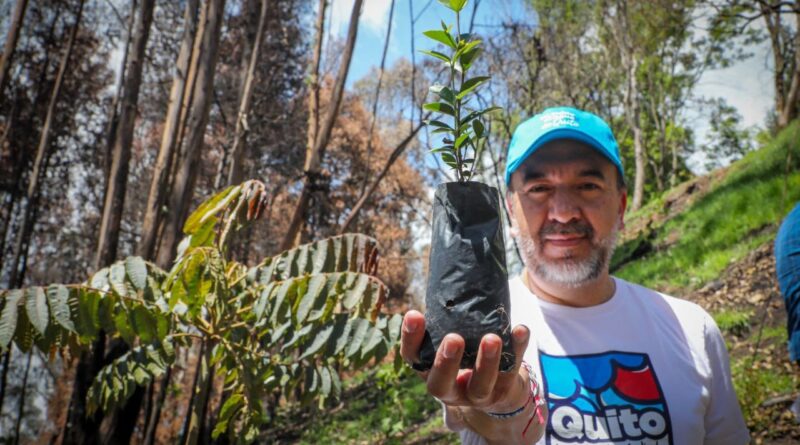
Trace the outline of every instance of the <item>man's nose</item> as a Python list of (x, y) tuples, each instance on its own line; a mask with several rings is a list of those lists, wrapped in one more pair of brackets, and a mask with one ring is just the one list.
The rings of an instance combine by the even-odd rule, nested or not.
[(557, 187), (551, 197), (549, 209), (549, 219), (555, 221), (562, 223), (566, 223), (575, 219), (580, 219), (580, 212), (577, 199), (570, 191), (563, 188)]

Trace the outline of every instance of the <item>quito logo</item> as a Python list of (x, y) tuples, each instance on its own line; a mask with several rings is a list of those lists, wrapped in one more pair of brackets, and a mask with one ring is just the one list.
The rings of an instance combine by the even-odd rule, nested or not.
[(573, 356), (554, 356), (540, 352), (545, 392), (550, 412), (545, 442), (550, 445), (577, 443), (589, 443), (605, 445), (628, 444), (645, 444), (672, 445), (670, 420), (665, 400), (648, 356), (644, 354), (613, 351), (600, 354)]

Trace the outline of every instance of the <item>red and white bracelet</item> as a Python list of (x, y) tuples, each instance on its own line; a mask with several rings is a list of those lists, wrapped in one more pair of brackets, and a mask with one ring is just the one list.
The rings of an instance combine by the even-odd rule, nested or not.
[(529, 396), (525, 403), (522, 407), (510, 412), (505, 413), (485, 412), (489, 416), (498, 419), (506, 419), (514, 417), (525, 411), (529, 404), (534, 403), (534, 409), (529, 418), (526, 426), (522, 433), (524, 437), (535, 416), (540, 424), (544, 424), (544, 419), (540, 408), (544, 405), (544, 401), (541, 395), (541, 391), (535, 377), (535, 373), (532, 368), (527, 362), (523, 361), (522, 366), (528, 371), (529, 389)]

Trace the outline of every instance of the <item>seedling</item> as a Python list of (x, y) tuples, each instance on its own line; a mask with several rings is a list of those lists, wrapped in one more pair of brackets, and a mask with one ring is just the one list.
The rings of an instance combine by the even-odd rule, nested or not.
[(430, 151), (440, 155), (443, 162), (454, 170), (457, 182), (465, 182), (471, 180), (474, 175), (486, 142), (486, 126), (483, 119), (486, 114), (502, 108), (494, 106), (483, 109), (471, 107), (470, 103), (481, 86), (490, 80), (489, 76), (468, 77), (469, 72), (481, 51), (481, 40), (468, 33), (461, 33), (460, 12), (466, 4), (468, 0), (439, 0), (439, 2), (456, 13), (455, 34), (452, 26), (441, 22), (441, 29), (424, 31), (424, 35), (433, 41), (444, 44), (449, 49), (450, 55), (434, 50), (421, 52), (445, 62), (448, 69), (448, 80), (446, 85), (435, 84), (430, 87), (430, 91), (440, 100), (424, 104), (425, 109), (442, 114), (436, 119), (431, 119), (425, 122), (435, 128), (431, 134), (444, 134), (443, 145)]

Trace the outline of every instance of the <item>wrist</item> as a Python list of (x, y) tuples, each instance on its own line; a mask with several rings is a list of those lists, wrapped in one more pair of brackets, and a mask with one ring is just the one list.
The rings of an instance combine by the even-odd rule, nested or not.
[(533, 377), (529, 372), (529, 368), (525, 366), (521, 366), (514, 383), (506, 394), (501, 400), (494, 404), (481, 410), (491, 417), (498, 418), (512, 417), (511, 414), (518, 414), (523, 411), (531, 404), (532, 400), (534, 387), (531, 386), (537, 384), (533, 381)]

